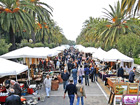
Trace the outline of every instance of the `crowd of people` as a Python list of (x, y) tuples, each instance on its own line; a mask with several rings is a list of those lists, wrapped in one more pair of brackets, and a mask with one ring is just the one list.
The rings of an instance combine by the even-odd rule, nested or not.
[[(65, 99), (65, 95), (67, 91), (70, 101), (70, 105), (73, 105), (74, 101), (74, 98), (76, 94), (77, 100), (77, 104), (75, 105), (79, 105), (80, 100), (81, 98), (81, 101), (82, 105), (84, 105), (84, 101), (83, 97), (87, 98), (86, 97), (84, 86), (83, 78), (85, 78), (85, 85), (90, 86), (89, 82), (90, 78), (92, 83), (93, 82), (98, 81), (97, 77), (98, 71), (97, 65), (96, 64), (94, 60), (93, 60), (88, 56), (84, 59), (82, 59), (83, 55), (84, 54), (80, 52), (72, 47), (70, 49), (66, 50), (60, 55), (57, 57), (55, 57), (54, 61), (55, 69), (58, 69), (60, 71), (61, 75), (61, 77), (63, 80), (64, 97)], [(51, 86), (51, 78), (50, 80), (49, 75), (47, 75), (44, 81), (45, 86), (46, 90), (46, 93), (49, 99), (49, 94)]]
[[(57, 56), (59, 57), (55, 57), (52, 59), (54, 66), (54, 68), (52, 69), (59, 70), (61, 74), (61, 78), (63, 79), (64, 99), (68, 91), (68, 96), (70, 100), (70, 105), (73, 105), (74, 101), (74, 99), (75, 95), (77, 99), (77, 104), (75, 105), (79, 105), (81, 98), (81, 104), (84, 105), (84, 96), (86, 99), (86, 94), (83, 82), (86, 86), (90, 86), (90, 82), (88, 81), (91, 81), (91, 83), (98, 82), (98, 67), (94, 60), (92, 60), (90, 56), (83, 58), (83, 53), (80, 52), (72, 47), (69, 48), (69, 49), (62, 51), (64, 52)], [(9, 80), (11, 81), (5, 81), (6, 85), (9, 84), (11, 87), (9, 93), (10, 91), (10, 95), (6, 100), (5, 104), (8, 105), (20, 105), (21, 101), (19, 100), (21, 95), (21, 89), (18, 83), (13, 80)], [(43, 83), (45, 86), (46, 94), (48, 98), (50, 97), (51, 85), (52, 78), (50, 78), (49, 74), (47, 74), (45, 79), (44, 79)], [(43, 66), (44, 68), (44, 70), (52, 64), (50, 60), (40, 60), (39, 66), (42, 68)], [(135, 71), (136, 68), (134, 67), (133, 71), (130, 72), (129, 77), (129, 81), (132, 82), (134, 81)], [(117, 76), (119, 77), (123, 77), (124, 72), (122, 67), (121, 67), (119, 68), (118, 69)], [(85, 82), (84, 83), (83, 78), (85, 78)], [(17, 103), (14, 102), (18, 101), (17, 102)], [(105, 68), (107, 67), (106, 65)]]

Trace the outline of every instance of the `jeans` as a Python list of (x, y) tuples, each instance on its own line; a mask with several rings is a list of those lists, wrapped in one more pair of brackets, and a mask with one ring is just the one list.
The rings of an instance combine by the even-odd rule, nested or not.
[(74, 84), (75, 86), (77, 83), (77, 77), (75, 77), (73, 78)]
[(84, 105), (84, 102), (83, 97), (84, 96), (80, 97), (77, 98), (77, 104), (75, 105), (79, 105), (80, 101), (80, 99), (81, 97), (81, 105)]
[(95, 80), (95, 76), (96, 78), (96, 82), (97, 80), (97, 74), (95, 73), (93, 74), (94, 78), (94, 82)]
[(74, 101), (74, 95), (69, 95), (70, 103), (70, 105), (73, 105)]
[(81, 84), (83, 84), (83, 77), (81, 76), (79, 76), (79, 80), (81, 80)]
[(51, 88), (52, 87), (46, 87), (46, 93), (48, 97), (51, 89)]
[(63, 89), (66, 89), (66, 85), (68, 84), (68, 81), (63, 81)]
[(88, 84), (89, 86), (89, 75), (85, 75), (85, 85), (87, 85)]

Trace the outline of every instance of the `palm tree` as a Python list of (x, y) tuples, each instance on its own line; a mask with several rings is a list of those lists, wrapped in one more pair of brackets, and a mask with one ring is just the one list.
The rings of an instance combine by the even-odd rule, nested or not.
[[(98, 30), (97, 32), (98, 28), (101, 32), (102, 28), (101, 26), (103, 26), (101, 25), (107, 22), (107, 19), (96, 18), (90, 17), (89, 16), (89, 20), (87, 20), (83, 23), (84, 25), (79, 37), (77, 39), (77, 43), (81, 44), (85, 44), (86, 43), (91, 44), (98, 42), (97, 38), (99, 35)], [(92, 46), (94, 45), (90, 45)]]
[(127, 7), (127, 12), (131, 13), (134, 9), (134, 14), (139, 11), (140, 7), (140, 0), (122, 0), (121, 11), (124, 11)]
[(134, 32), (134, 28), (138, 28), (138, 27), (132, 24), (129, 24), (128, 21), (129, 17), (130, 19), (130, 15), (128, 16), (126, 15), (127, 11), (126, 9), (123, 11), (121, 11), (121, 5), (119, 1), (118, 1), (116, 6), (114, 6), (114, 8), (110, 5), (109, 4), (111, 11), (107, 11), (109, 10), (105, 9), (106, 12), (104, 12), (106, 16), (109, 21), (110, 22), (108, 22), (104, 24), (104, 28), (101, 33), (100, 35), (100, 39), (105, 42), (105, 46), (106, 45), (110, 43), (110, 45), (111, 45), (115, 44), (120, 36), (128, 33), (129, 32)]
[(12, 45), (10, 49), (10, 50), (14, 50), (16, 48), (15, 43), (15, 34), (16, 34), (18, 30), (24, 30), (24, 29), (30, 33), (30, 31), (33, 27), (34, 25), (33, 18), (29, 13), (24, 10), (25, 4), (26, 6), (26, 8), (31, 8), (31, 4), (25, 0), (1, 0), (0, 3), (0, 24), (1, 28), (6, 32), (9, 33), (10, 39), (10, 43), (12, 43)]
[[(50, 23), (51, 22), (50, 17), (52, 14), (51, 13), (53, 9), (51, 8), (53, 7), (51, 7), (45, 3), (41, 2), (38, 0), (27, 0), (32, 3), (35, 8), (33, 9), (35, 10), (30, 10), (31, 15), (34, 17), (34, 23), (37, 21), (40, 25), (41, 27), (42, 25), (42, 28), (40, 28), (41, 30), (41, 34), (40, 35), (44, 37), (44, 34), (46, 34), (46, 29), (44, 28), (43, 27), (47, 27)], [(34, 26), (34, 30), (33, 28), (31, 35), (32, 35), (33, 42), (35, 43), (35, 39), (36, 29)]]

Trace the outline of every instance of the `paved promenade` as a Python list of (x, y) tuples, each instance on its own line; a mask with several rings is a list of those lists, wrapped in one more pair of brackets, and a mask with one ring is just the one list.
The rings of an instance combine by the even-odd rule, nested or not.
[[(84, 101), (85, 105), (107, 105), (108, 96), (106, 96), (106, 92), (105, 94), (104, 90), (102, 90), (99, 84), (95, 82), (96, 83), (91, 83), (90, 81), (90, 86), (85, 86), (85, 89), (87, 97), (88, 98), (84, 99)], [(44, 102), (38, 101), (40, 102), (36, 105), (69, 105), (69, 100), (67, 96), (64, 100), (63, 97), (64, 92), (63, 87), (63, 85), (61, 84), (60, 83), (58, 91), (51, 91), (50, 98), (48, 98), (46, 97)], [(45, 92), (45, 88), (43, 87), (40, 92), (40, 94), (46, 94)], [(77, 99), (75, 97), (75, 100), (74, 105), (76, 105), (76, 103)], [(32, 97), (31, 95), (30, 99)], [(29, 99), (29, 98), (30, 97), (26, 98)]]

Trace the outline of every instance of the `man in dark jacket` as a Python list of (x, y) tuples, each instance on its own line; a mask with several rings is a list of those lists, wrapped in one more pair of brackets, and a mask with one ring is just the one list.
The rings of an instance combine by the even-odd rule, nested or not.
[(64, 100), (65, 98), (66, 93), (68, 90), (68, 94), (70, 101), (70, 105), (73, 105), (74, 101), (74, 97), (75, 97), (74, 95), (76, 94), (76, 98), (77, 98), (77, 94), (76, 85), (73, 84), (73, 80), (70, 80), (70, 85), (69, 83), (66, 87), (66, 89), (64, 93)]
[(15, 93), (14, 89), (10, 89), (10, 96), (7, 97), (5, 103), (5, 105), (22, 105), (21, 101), (19, 96), (14, 94)]
[(69, 75), (70, 76), (66, 70), (65, 69), (63, 73), (61, 73), (61, 77), (63, 80), (63, 88), (65, 91), (66, 88), (67, 83), (68, 84)]
[(88, 66), (86, 65), (84, 69), (85, 75), (85, 85), (87, 85), (87, 83), (89, 87), (89, 78), (90, 71)]
[(124, 75), (124, 71), (121, 65), (121, 68), (118, 69), (117, 75), (118, 77), (122, 77), (123, 79)]
[(132, 83), (134, 82), (135, 72), (136, 68), (135, 66), (131, 72), (130, 70), (129, 77), (129, 82)]

